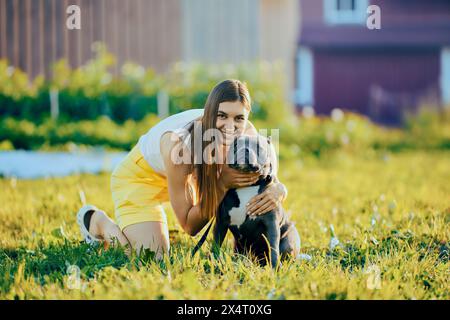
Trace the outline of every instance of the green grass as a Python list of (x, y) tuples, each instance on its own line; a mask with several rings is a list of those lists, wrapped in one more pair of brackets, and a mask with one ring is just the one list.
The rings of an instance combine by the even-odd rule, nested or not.
[[(113, 211), (108, 174), (72, 176), (63, 178), (32, 180), (0, 179), (0, 299), (130, 299), (388, 299), (449, 299), (450, 209), (450, 151), (419, 151), (387, 154), (382, 152), (352, 153), (348, 151), (339, 151), (315, 157), (299, 157), (295, 160), (282, 160), (279, 178), (288, 186), (289, 194), (284, 206), (290, 211), (302, 238), (302, 253), (313, 257), (310, 261), (291, 261), (284, 263), (278, 272), (257, 266), (246, 258), (232, 254), (230, 237), (227, 242), (221, 260), (216, 261), (208, 255), (208, 245), (194, 258), (190, 258), (190, 250), (198, 238), (193, 239), (181, 232), (175, 221), (173, 213), (168, 210), (169, 226), (171, 230), (171, 256), (161, 263), (154, 262), (150, 256), (128, 259), (120, 248), (105, 250), (99, 247), (90, 247), (81, 243), (74, 216), (81, 204), (80, 192), (84, 193), (88, 203), (93, 203), (112, 215)], [(81, 271), (81, 289), (69, 289), (72, 279), (67, 272), (68, 265), (77, 265)], [(334, 226), (340, 245), (330, 251), (330, 225)], [(380, 281), (376, 281), (378, 272)]]

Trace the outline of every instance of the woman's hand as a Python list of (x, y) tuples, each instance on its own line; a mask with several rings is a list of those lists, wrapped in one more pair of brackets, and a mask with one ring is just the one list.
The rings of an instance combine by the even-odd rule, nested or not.
[(268, 212), (277, 208), (285, 198), (287, 193), (285, 186), (281, 182), (277, 182), (268, 185), (262, 193), (251, 198), (247, 205), (247, 215), (260, 215)]
[(248, 186), (249, 186), (257, 182), (260, 175), (260, 173), (243, 173), (237, 170), (231, 168), (226, 164), (224, 164), (219, 178), (219, 181), (226, 190)]

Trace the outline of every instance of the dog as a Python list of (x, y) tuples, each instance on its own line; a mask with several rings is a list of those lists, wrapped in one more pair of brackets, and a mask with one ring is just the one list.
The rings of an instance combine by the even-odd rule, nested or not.
[(272, 268), (276, 268), (281, 260), (289, 256), (297, 257), (300, 249), (300, 237), (296, 228), (280, 205), (275, 209), (258, 216), (250, 216), (246, 214), (246, 205), (252, 197), (263, 192), (267, 186), (273, 182), (272, 169), (272, 148), (270, 139), (260, 136), (248, 136), (244, 135), (235, 138), (227, 156), (227, 162), (230, 167), (241, 172), (261, 172), (258, 182), (248, 187), (228, 190), (218, 209), (213, 235), (213, 252), (216, 257), (229, 229), (235, 238), (235, 252), (242, 254), (253, 254), (262, 266), (266, 265), (269, 259)]

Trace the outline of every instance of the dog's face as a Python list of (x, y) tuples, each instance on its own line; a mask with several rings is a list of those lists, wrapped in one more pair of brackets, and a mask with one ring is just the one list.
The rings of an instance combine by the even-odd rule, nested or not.
[(262, 175), (267, 174), (267, 169), (270, 165), (270, 153), (271, 151), (270, 140), (260, 135), (254, 136), (241, 135), (235, 138), (228, 152), (227, 161), (229, 167), (242, 172), (260, 172)]

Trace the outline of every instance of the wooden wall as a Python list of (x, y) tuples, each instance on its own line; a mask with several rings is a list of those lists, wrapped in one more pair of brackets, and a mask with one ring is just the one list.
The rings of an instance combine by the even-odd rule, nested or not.
[(285, 86), (287, 90), (286, 95), (291, 100), (291, 90), (295, 84), (295, 63), (297, 51), (297, 42), (299, 30), (300, 18), (300, 5), (299, 0), (262, 0), (260, 4), (260, 58), (267, 61), (281, 61), (284, 65), (286, 82)]
[[(50, 70), (49, 66), (55, 61), (61, 58), (66, 57), (72, 66), (78, 66), (93, 57), (92, 44), (97, 41), (105, 42), (109, 50), (117, 56), (119, 65), (126, 61), (131, 60), (147, 67), (152, 67), (161, 72), (165, 70), (173, 62), (181, 59), (180, 28), (181, 13), (179, 0), (59, 0), (0, 0), (0, 58), (6, 58), (14, 65), (34, 76), (41, 73), (49, 74)], [(65, 9), (71, 4), (79, 5), (81, 9), (81, 30), (67, 30), (66, 25), (67, 14)]]
[(407, 106), (395, 105), (399, 112), (401, 107), (413, 108), (415, 103), (419, 103), (420, 94), (439, 90), (440, 59), (440, 53), (438, 49), (418, 49), (414, 50), (406, 49), (389, 49), (383, 48), (376, 50), (362, 50), (358, 51), (352, 50), (318, 50), (314, 52), (314, 107), (318, 113), (327, 114), (334, 108), (350, 110), (364, 114), (369, 115), (370, 92), (373, 87), (378, 87), (387, 92), (408, 95), (412, 97), (418, 96), (417, 100)]
[[(11, 64), (24, 70), (33, 77), (39, 74), (50, 75), (52, 63), (62, 58), (66, 58), (72, 67), (80, 66), (93, 57), (92, 44), (98, 41), (104, 42), (108, 48), (118, 59), (118, 66), (115, 71), (119, 72), (120, 65), (129, 60), (147, 67), (152, 67), (159, 72), (164, 72), (176, 61), (216, 63), (243, 63), (257, 59), (263, 59), (269, 61), (283, 61), (286, 67), (287, 88), (293, 88), (294, 68), (299, 11), (298, 0), (0, 0), (0, 58), (7, 58)], [(81, 30), (70, 30), (66, 28), (67, 6), (75, 4), (81, 7)]]
[(211, 1), (199, 0), (182, 0), (183, 12), (182, 38), (183, 46), (183, 60), (188, 61), (200, 61), (212, 63), (237, 63), (245, 61), (250, 61), (258, 58), (259, 52), (260, 31), (259, 22), (259, 6), (260, 0), (215, 0)]

